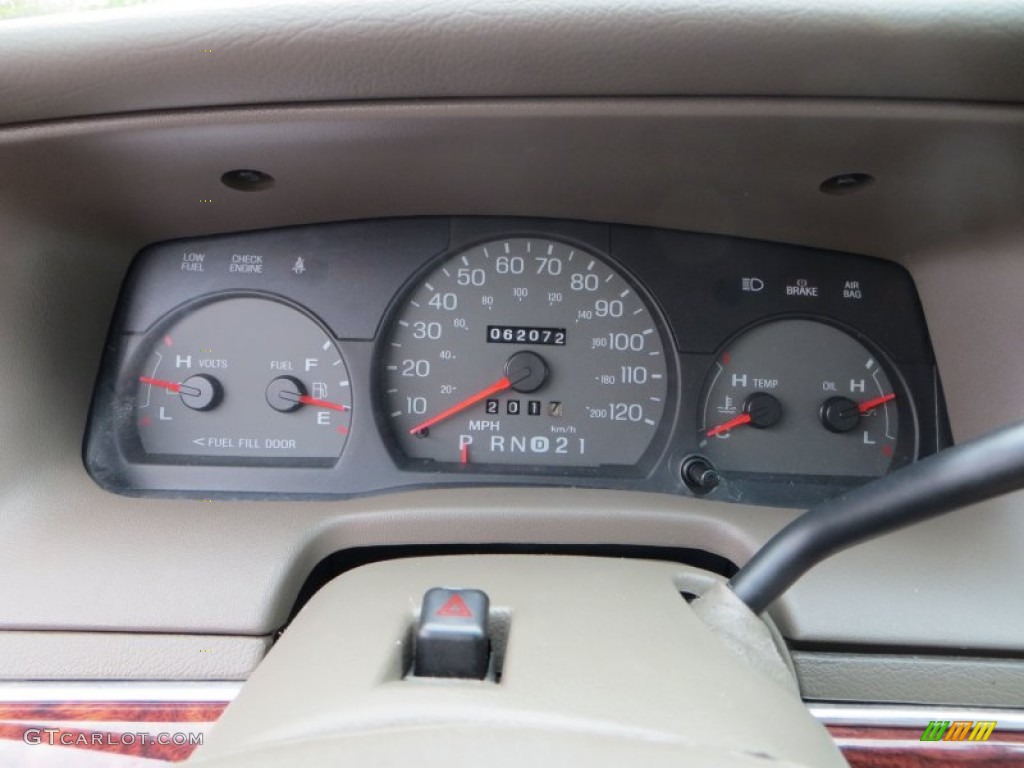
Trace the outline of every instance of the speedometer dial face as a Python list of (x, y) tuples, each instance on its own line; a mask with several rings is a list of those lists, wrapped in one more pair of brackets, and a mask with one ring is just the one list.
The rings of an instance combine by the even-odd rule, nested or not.
[(671, 372), (662, 327), (634, 285), (600, 257), (571, 245), (540, 238), (517, 238), (487, 242), (447, 259), (422, 279), (403, 301), (384, 340), (382, 382), (385, 411), (401, 451), (410, 459), (469, 465), (523, 465), (562, 466), (636, 465), (651, 446), (665, 413)]

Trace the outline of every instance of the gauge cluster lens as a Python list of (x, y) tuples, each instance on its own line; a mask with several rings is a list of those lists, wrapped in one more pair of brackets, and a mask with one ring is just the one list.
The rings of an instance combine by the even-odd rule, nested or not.
[(770, 473), (869, 477), (882, 475), (906, 459), (901, 448), (901, 429), (913, 430), (911, 425), (901, 427), (899, 393), (876, 355), (851, 336), (833, 326), (811, 320), (793, 319), (770, 322), (741, 335), (715, 361), (700, 399), (700, 448), (719, 470)]
[(306, 314), (280, 302), (264, 298), (236, 297), (217, 300), (188, 312), (153, 336), (128, 384), (134, 392), (135, 427), (143, 450), (147, 455), (200, 457), (208, 460), (267, 459), (337, 459), (345, 446), (350, 431), (352, 402), (349, 375), (344, 360), (330, 335)]
[(341, 498), (413, 488), (493, 485), (596, 488), (651, 492), (743, 503), (800, 506), (814, 504), (939, 450), (950, 442), (936, 366), (914, 283), (905, 269), (880, 259), (700, 234), (589, 222), (489, 217), (422, 217), (323, 224), (153, 243), (137, 255), (124, 284), (96, 385), (82, 454), (87, 471), (102, 487), (116, 492), (238, 497)]
[(607, 262), (579, 247), (539, 237), (490, 241), (448, 258), (423, 278), (403, 300), (383, 344), (382, 387), (385, 414), (402, 453), (412, 459), (468, 465), (535, 465), (549, 467), (635, 465), (650, 447), (664, 415), (669, 388), (670, 367), (660, 325), (638, 290)]

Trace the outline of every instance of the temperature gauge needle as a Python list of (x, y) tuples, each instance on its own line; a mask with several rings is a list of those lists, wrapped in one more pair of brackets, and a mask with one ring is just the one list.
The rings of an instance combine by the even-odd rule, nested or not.
[(751, 414), (744, 413), (732, 419), (707, 431), (705, 436), (712, 437), (724, 433), (732, 429), (743, 425), (750, 424), (753, 420)]
[(722, 424), (707, 431), (707, 437), (713, 437), (728, 431), (736, 427), (748, 424), (756, 429), (763, 429), (771, 427), (778, 423), (783, 414), (783, 408), (780, 402), (772, 395), (762, 392), (756, 392), (747, 396), (744, 400), (740, 415)]
[(861, 414), (864, 414), (896, 398), (896, 393), (890, 393), (858, 404), (858, 409)]
[(343, 412), (350, 410), (349, 407), (339, 404), (311, 397), (307, 395), (299, 395), (296, 401), (304, 405), (310, 405)]
[(512, 387), (512, 380), (505, 376), (484, 389), (410, 429), (409, 433), (414, 435), (468, 408), (480, 401), (492, 395), (503, 391)]

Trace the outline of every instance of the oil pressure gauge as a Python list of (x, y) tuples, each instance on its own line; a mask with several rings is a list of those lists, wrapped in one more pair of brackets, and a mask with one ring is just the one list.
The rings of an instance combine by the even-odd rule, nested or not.
[(132, 414), (127, 442), (139, 460), (225, 464), (334, 464), (345, 446), (351, 423), (351, 389), (346, 365), (330, 334), (303, 311), (274, 299), (250, 296), (233, 296), (189, 308), (158, 328), (140, 350), (137, 363), (121, 383), (123, 408)]
[(914, 408), (888, 364), (853, 336), (831, 325), (807, 319), (785, 319), (767, 323), (741, 334), (718, 355), (704, 385), (699, 410), (699, 448), (718, 470), (772, 474), (877, 477), (912, 460), (916, 451)]

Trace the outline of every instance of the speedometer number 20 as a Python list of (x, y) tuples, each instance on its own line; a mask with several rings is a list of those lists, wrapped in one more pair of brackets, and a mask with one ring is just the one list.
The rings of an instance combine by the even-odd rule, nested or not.
[(475, 465), (599, 466), (637, 464), (649, 448), (663, 419), (669, 387), (669, 367), (661, 327), (642, 296), (619, 272), (600, 257), (574, 246), (537, 237), (491, 241), (447, 258), (426, 275), (403, 300), (383, 342), (382, 398), (399, 448), (408, 459)]

